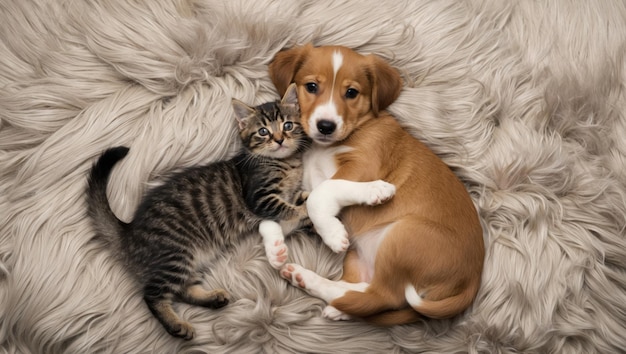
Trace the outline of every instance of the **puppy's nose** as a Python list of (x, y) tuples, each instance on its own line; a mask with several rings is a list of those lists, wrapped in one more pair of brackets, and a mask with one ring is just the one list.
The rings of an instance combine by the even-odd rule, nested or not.
[(336, 127), (336, 123), (333, 122), (328, 120), (321, 120), (317, 122), (317, 128), (319, 132), (325, 135), (329, 135), (333, 133), (335, 131)]

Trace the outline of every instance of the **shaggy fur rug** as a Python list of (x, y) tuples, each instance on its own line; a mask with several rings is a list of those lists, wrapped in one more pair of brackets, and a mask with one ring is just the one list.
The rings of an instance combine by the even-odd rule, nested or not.
[[(144, 1), (0, 0), (0, 351), (11, 353), (71, 353), (370, 352), (571, 353), (618, 352), (626, 348), (626, 21), (626, 3), (612, 0), (582, 1), (429, 1), (368, 0), (364, 1), (182, 0)], [(472, 308), (454, 320), (427, 321), (384, 329), (356, 321), (332, 322), (320, 317), (323, 303), (286, 284), (268, 265), (258, 237), (253, 237), (220, 256), (206, 272), (207, 285), (226, 288), (234, 295), (234, 302), (220, 311), (180, 304), (176, 309), (197, 328), (197, 338), (188, 342), (169, 336), (145, 306), (138, 288), (110, 251), (96, 244), (85, 211), (86, 174), (97, 155), (110, 146), (129, 145), (132, 153), (114, 170), (109, 191), (113, 210), (127, 221), (147, 187), (172, 169), (229, 157), (238, 146), (231, 97), (255, 104), (278, 97), (266, 69), (277, 50), (309, 42), (319, 45), (345, 45), (363, 53), (377, 53), (402, 72), (406, 88), (390, 109), (408, 130), (440, 155), (467, 185), (483, 222), (487, 252), (482, 287)], [(315, 236), (291, 239), (291, 259), (330, 277), (340, 277), (342, 257), (331, 253)]]

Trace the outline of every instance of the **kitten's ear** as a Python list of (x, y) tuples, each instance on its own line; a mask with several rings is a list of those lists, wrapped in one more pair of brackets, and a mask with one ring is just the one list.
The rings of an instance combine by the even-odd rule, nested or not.
[(242, 130), (246, 127), (249, 117), (255, 113), (254, 108), (249, 106), (242, 102), (236, 99), (232, 99), (232, 103), (235, 114), (235, 118), (237, 119), (238, 123), (239, 129)]
[(281, 101), (281, 104), (286, 105), (284, 104), (296, 105), (298, 104), (297, 93), (297, 86), (294, 82), (288, 86), (288, 87)]

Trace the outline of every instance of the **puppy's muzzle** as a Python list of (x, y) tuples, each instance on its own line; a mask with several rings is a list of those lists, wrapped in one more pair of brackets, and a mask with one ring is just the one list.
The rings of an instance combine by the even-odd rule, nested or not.
[(317, 128), (320, 133), (324, 135), (331, 135), (336, 130), (337, 126), (335, 122), (328, 120), (321, 120), (317, 122)]

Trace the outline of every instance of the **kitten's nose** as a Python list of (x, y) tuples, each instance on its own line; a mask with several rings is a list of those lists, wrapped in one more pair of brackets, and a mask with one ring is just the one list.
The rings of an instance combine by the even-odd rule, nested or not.
[(284, 135), (280, 132), (276, 132), (272, 133), (272, 140), (276, 142), (278, 145), (282, 145), (282, 143), (284, 140)]
[(317, 122), (317, 128), (319, 132), (325, 135), (329, 135), (333, 133), (336, 129), (336, 125), (337, 124), (332, 121), (326, 120), (321, 120)]

